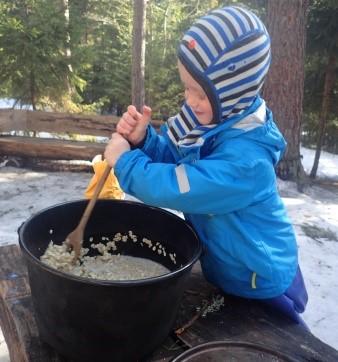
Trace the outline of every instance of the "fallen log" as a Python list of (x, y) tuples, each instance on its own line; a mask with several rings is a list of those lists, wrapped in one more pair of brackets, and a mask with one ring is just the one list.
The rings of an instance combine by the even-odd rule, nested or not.
[[(86, 160), (90, 161), (94, 156), (103, 152), (105, 145), (96, 139), (96, 137), (103, 137), (110, 138), (116, 127), (119, 117), (115, 116), (107, 116), (75, 114), (21, 110), (4, 109), (0, 111), (0, 156), (9, 156), (20, 157), (28, 159), (37, 157), (54, 160)], [(162, 122), (154, 120), (152, 124), (158, 131)], [(93, 143), (88, 140), (81, 140), (77, 135), (93, 138)], [(74, 135), (74, 139), (69, 140), (69, 134)], [(47, 133), (48, 138), (43, 133)], [(34, 135), (30, 136), (32, 132)]]
[(104, 153), (105, 143), (100, 143), (80, 141), (59, 140), (59, 139), (27, 137), (23, 136), (0, 136), (0, 154), (8, 156), (18, 156), (28, 158), (40, 158), (66, 160), (86, 160), (91, 161), (95, 155)]

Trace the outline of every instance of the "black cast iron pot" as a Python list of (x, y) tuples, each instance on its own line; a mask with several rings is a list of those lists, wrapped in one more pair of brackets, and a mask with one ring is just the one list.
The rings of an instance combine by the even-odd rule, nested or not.
[[(88, 201), (82, 200), (57, 205), (41, 211), (26, 221), (19, 230), (19, 243), (27, 263), (32, 296), (36, 319), (41, 339), (53, 347), (61, 354), (77, 361), (137, 361), (150, 353), (164, 341), (173, 326), (186, 281), (193, 265), (201, 254), (201, 244), (194, 231), (183, 219), (165, 210), (130, 201), (98, 200), (87, 226), (85, 234), (84, 247), (88, 246), (92, 239), (97, 242), (118, 232), (126, 234), (130, 230), (140, 238), (144, 237), (161, 243), (167, 251), (167, 257), (162, 256), (139, 243), (125, 242), (117, 251), (122, 254), (149, 258), (162, 264), (170, 269), (170, 273), (149, 279), (126, 281), (106, 281), (73, 276), (48, 267), (39, 260), (51, 240), (57, 244), (61, 244), (70, 231), (76, 227)], [(174, 264), (168, 253), (176, 254), (176, 264)]]

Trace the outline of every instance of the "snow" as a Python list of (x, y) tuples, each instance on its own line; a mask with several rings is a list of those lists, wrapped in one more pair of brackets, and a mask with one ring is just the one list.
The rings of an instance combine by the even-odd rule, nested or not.
[[(338, 349), (338, 225), (338, 183), (338, 156), (322, 151), (318, 171), (318, 178), (331, 181), (331, 187), (312, 186), (305, 189), (303, 193), (298, 193), (295, 183), (278, 180), (278, 186), (297, 234), (300, 264), (308, 291), (309, 297), (309, 302), (303, 317), (310, 328), (312, 333), (324, 342)], [(89, 173), (53, 172), (35, 172), (25, 169), (6, 167), (0, 163), (0, 216), (1, 220), (0, 237), (0, 246), (10, 244), (17, 243), (17, 229), (28, 217), (44, 208), (63, 202), (83, 198), (84, 191), (91, 177)], [(303, 166), (308, 174), (311, 169), (315, 151), (301, 147)], [(3, 337), (0, 331), (0, 362), (9, 362), (9, 359)]]
[[(13, 108), (13, 107), (16, 109), (32, 109), (32, 106), (27, 104), (21, 104), (20, 102), (16, 102), (16, 100), (15, 99), (5, 98), (0, 98), (0, 109)], [(2, 362), (1, 359), (0, 362)]]
[[(331, 154), (325, 151), (321, 151), (320, 158), (320, 166), (317, 172), (317, 177), (321, 179), (328, 179), (338, 181), (337, 159), (337, 155)], [(312, 168), (315, 152), (312, 150), (301, 147), (300, 152), (302, 156), (302, 163), (306, 173), (309, 174)]]
[(296, 232), (299, 249), (299, 260), (309, 296), (309, 301), (303, 317), (313, 334), (328, 344), (338, 349), (338, 332), (337, 328), (338, 322), (338, 219), (338, 194), (316, 186), (311, 187), (303, 194), (298, 193), (295, 184), (288, 182), (280, 182), (279, 186)]

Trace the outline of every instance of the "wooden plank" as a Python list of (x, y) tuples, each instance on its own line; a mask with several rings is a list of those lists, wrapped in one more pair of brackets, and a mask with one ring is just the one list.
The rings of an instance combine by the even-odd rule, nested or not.
[(78, 141), (71, 141), (55, 139), (49, 139), (29, 137), (19, 136), (0, 136), (0, 154), (11, 156), (17, 156), (27, 158), (35, 158), (35, 157), (48, 159), (69, 160), (86, 160), (91, 161), (95, 155), (104, 153), (105, 143), (101, 143)]
[(0, 109), (0, 132), (9, 132), (13, 130), (22, 130), (26, 129), (26, 111), (22, 110), (15, 112), (11, 109)]
[[(172, 335), (146, 360), (150, 362), (169, 361), (187, 347), (192, 347), (199, 344), (219, 340), (248, 342), (264, 346), (282, 354), (287, 354), (299, 362), (312, 361), (322, 361), (329, 362), (338, 361), (338, 352), (315, 337), (310, 332), (291, 322), (287, 319), (264, 307), (258, 302), (248, 300), (225, 295), (225, 303), (221, 309), (207, 314), (205, 318), (200, 316), (177, 337), (183, 342), (181, 346)], [(0, 247), (0, 321), (9, 350), (12, 362), (65, 362), (67, 361), (39, 339), (38, 331), (36, 325), (26, 270), (19, 248), (15, 245)], [(196, 308), (220, 293), (217, 289), (205, 282), (198, 263), (194, 267), (192, 274), (187, 283), (185, 292), (175, 324), (175, 328), (179, 328), (196, 315)]]
[[(110, 137), (112, 132), (114, 132), (117, 123), (120, 117), (111, 115), (107, 116), (97, 115), (73, 114), (65, 113), (22, 110), (11, 110), (5, 109), (0, 111), (0, 132), (19, 131), (31, 131), (57, 133), (67, 133), (97, 136)], [(152, 123), (157, 130), (162, 123), (162, 122), (154, 120)]]
[(8, 288), (1, 287), (1, 295), (7, 299), (20, 297), (30, 295), (30, 289), (27, 280), (27, 271), (25, 265), (21, 262), (18, 263), (18, 259), (21, 259), (21, 253), (17, 245), (12, 245), (0, 247), (0, 282), (4, 281)]
[(23, 167), (28, 168), (34, 171), (40, 171), (44, 172), (48, 171), (55, 172), (80, 172), (93, 173), (93, 166), (89, 163), (83, 163), (77, 162), (79, 163), (72, 162), (68, 160), (54, 160), (38, 158), (27, 158), (18, 160), (16, 157), (20, 166), (17, 167)]
[(46, 346), (40, 341), (32, 310), (30, 290), (25, 266), (21, 259), (21, 253), (19, 248), (15, 245), (1, 247), (0, 260), (0, 323), (8, 348), (11, 361), (19, 362), (44, 361), (63, 362), (52, 349)]
[(84, 115), (63, 113), (22, 110), (6, 110), (0, 110), (0, 132), (17, 131), (21, 130), (26, 131), (46, 132), (55, 133), (68, 133), (98, 136), (105, 136), (109, 137), (115, 129), (119, 117), (113, 116)]
[(212, 301), (217, 296), (224, 296), (224, 305), (217, 311), (207, 313), (205, 317), (199, 317), (182, 333), (177, 336), (182, 342), (191, 347), (204, 343), (215, 341), (229, 341), (248, 342), (268, 348), (281, 354), (286, 354), (300, 362), (313, 361), (338, 362), (338, 351), (319, 340), (309, 331), (291, 321), (285, 317), (266, 307), (258, 301), (249, 300), (224, 294), (206, 282), (202, 277), (199, 269), (194, 268), (186, 289), (191, 292), (185, 293), (178, 319), (182, 326), (196, 315), (196, 306), (202, 306), (207, 300)]
[(117, 123), (120, 117), (112, 116), (82, 115), (61, 113), (53, 112), (27, 111), (27, 129), (37, 131), (44, 131), (53, 133), (64, 132), (76, 134), (100, 136), (110, 137), (112, 132), (114, 132)]

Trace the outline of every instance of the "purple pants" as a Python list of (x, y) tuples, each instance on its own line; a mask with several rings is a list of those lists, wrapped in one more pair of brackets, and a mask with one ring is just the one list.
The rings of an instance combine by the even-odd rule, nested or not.
[(305, 309), (308, 300), (308, 296), (301, 271), (298, 265), (297, 273), (290, 287), (281, 295), (277, 297), (261, 300), (267, 305), (274, 309), (279, 311), (297, 323), (303, 325), (307, 330), (308, 328), (303, 320), (299, 315), (299, 313), (302, 313)]

